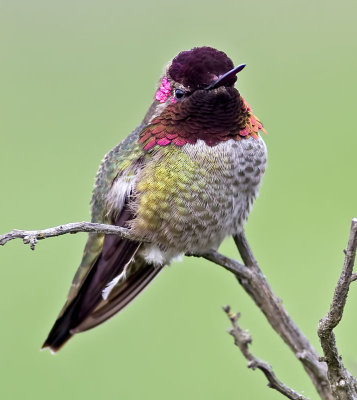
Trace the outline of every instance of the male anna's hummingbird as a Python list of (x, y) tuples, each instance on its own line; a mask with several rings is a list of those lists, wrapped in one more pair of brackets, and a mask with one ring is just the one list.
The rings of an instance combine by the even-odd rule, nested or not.
[(142, 122), (126, 139), (108, 153), (99, 167), (92, 199), (92, 222), (112, 224), (128, 228), (139, 241), (134, 241), (113, 235), (89, 234), (81, 264), (74, 278), (66, 303), (42, 347), (55, 352), (74, 334), (90, 329), (102, 323), (121, 310), (143, 290), (150, 282), (173, 258), (186, 253), (201, 254), (211, 249), (217, 249), (224, 238), (241, 231), (257, 194), (266, 165), (266, 147), (258, 132), (264, 129), (234, 85), (237, 79), (236, 75), (245, 65), (235, 67), (225, 53), (209, 47), (201, 47), (179, 53), (166, 67), (160, 79), (154, 100)]

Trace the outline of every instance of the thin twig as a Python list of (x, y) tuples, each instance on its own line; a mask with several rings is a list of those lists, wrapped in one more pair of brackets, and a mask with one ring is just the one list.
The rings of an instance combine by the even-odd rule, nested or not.
[(235, 242), (243, 260), (252, 275), (250, 280), (242, 280), (237, 274), (236, 276), (240, 284), (250, 296), (265, 316), (272, 327), (280, 336), (301, 362), (305, 370), (310, 377), (316, 389), (323, 400), (333, 400), (333, 398), (327, 375), (327, 369), (326, 364), (320, 362), (320, 358), (318, 353), (306, 337), (297, 326), (286, 311), (280, 299), (275, 295), (257, 263), (243, 231), (238, 235), (234, 236)]
[(0, 245), (3, 246), (10, 241), (18, 238), (22, 238), (25, 244), (30, 244), (30, 248), (34, 250), (38, 240), (42, 240), (50, 237), (54, 237), (70, 233), (73, 234), (81, 232), (94, 232), (100, 234), (113, 234), (128, 238), (135, 240), (133, 236), (127, 229), (113, 225), (102, 224), (86, 222), (79, 222), (75, 223), (71, 223), (58, 226), (41, 230), (17, 230), (15, 229), (8, 233), (0, 235)]
[(346, 369), (343, 364), (341, 356), (339, 355), (333, 330), (337, 326), (341, 320), (346, 302), (350, 284), (353, 280), (353, 268), (356, 254), (357, 242), (357, 219), (353, 219), (351, 225), (350, 233), (342, 271), (336, 287), (330, 309), (326, 316), (320, 320), (318, 328), (318, 333), (324, 354), (324, 361), (326, 361), (328, 368), (328, 376), (335, 398), (343, 400), (348, 399), (357, 399), (357, 381)]
[(248, 362), (248, 367), (254, 370), (257, 368), (261, 370), (267, 378), (269, 387), (275, 389), (286, 397), (292, 400), (309, 400), (287, 386), (277, 378), (271, 366), (267, 363), (255, 357), (249, 350), (249, 345), (252, 341), (252, 338), (247, 331), (245, 331), (239, 327), (238, 322), (241, 313), (232, 313), (229, 306), (225, 306), (223, 309), (227, 315), (231, 322), (232, 326), (227, 332), (234, 338), (234, 342)]
[(227, 270), (240, 277), (240, 279), (246, 280), (250, 280), (252, 275), (250, 271), (243, 264), (236, 260), (231, 259), (225, 256), (214, 250), (210, 250), (212, 251), (202, 254), (203, 255), (189, 254), (187, 252), (186, 256), (201, 257), (206, 259), (216, 264), (221, 266)]

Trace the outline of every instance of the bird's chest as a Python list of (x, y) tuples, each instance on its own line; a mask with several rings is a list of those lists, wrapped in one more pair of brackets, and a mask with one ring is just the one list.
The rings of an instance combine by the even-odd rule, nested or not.
[(266, 164), (266, 149), (262, 139), (247, 138), (239, 141), (229, 140), (214, 146), (207, 146), (202, 140), (193, 145), (187, 144), (181, 148), (171, 146), (161, 149), (153, 156), (152, 160), (141, 173), (136, 188), (136, 217), (132, 227), (135, 232), (164, 247), (181, 247), (185, 251), (195, 251), (199, 248), (204, 250), (218, 246), (225, 236), (239, 231), (246, 219), (253, 201), (257, 193)]

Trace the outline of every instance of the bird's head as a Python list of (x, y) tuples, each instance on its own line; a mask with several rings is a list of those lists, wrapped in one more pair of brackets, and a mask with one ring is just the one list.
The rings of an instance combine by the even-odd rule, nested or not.
[(144, 119), (144, 123), (148, 125), (142, 133), (140, 140), (146, 150), (156, 145), (165, 145), (173, 143), (179, 146), (188, 143), (194, 144), (199, 139), (203, 140), (209, 145), (215, 145), (221, 141), (230, 139), (246, 129), (250, 109), (234, 86), (237, 80), (237, 74), (244, 68), (245, 63), (235, 67), (230, 58), (223, 52), (210, 47), (198, 47), (191, 50), (180, 52), (166, 67), (160, 79), (153, 103)]

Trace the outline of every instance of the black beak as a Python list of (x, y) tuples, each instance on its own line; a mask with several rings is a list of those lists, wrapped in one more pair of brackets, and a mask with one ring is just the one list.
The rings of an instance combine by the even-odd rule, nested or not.
[(212, 83), (209, 86), (205, 87), (205, 90), (208, 90), (216, 88), (216, 87), (224, 85), (226, 81), (230, 80), (230, 78), (238, 73), (245, 68), (246, 64), (242, 64), (232, 69), (224, 74), (218, 78)]

